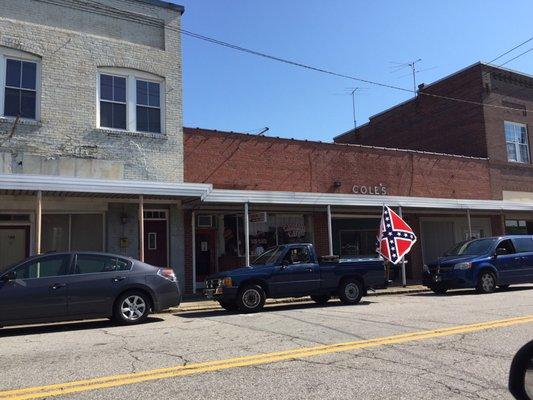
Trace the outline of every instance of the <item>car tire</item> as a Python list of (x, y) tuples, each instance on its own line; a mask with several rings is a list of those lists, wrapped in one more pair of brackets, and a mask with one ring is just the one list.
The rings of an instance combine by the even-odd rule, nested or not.
[(489, 271), (482, 271), (478, 278), (478, 282), (476, 286), (476, 291), (481, 294), (485, 294), (494, 292), (496, 285), (496, 277), (493, 272)]
[(124, 325), (132, 325), (141, 323), (146, 320), (150, 312), (151, 302), (148, 296), (144, 293), (140, 291), (129, 291), (119, 296), (115, 302), (113, 310), (113, 320), (118, 323)]
[(508, 284), (504, 284), (506, 285), (498, 285), (498, 288), (503, 291), (507, 290), (508, 289), (510, 285)]
[(363, 295), (364, 290), (363, 286), (359, 280), (353, 279), (349, 279), (341, 282), (339, 289), (339, 297), (342, 303), (348, 305), (354, 305), (360, 302)]
[(265, 303), (266, 297), (265, 291), (263, 289), (260, 285), (253, 284), (245, 286), (239, 290), (236, 303), (238, 310), (243, 313), (253, 313), (261, 311)]
[(430, 289), (436, 294), (440, 295), (444, 295), (447, 293), (448, 289), (446, 286), (442, 285), (438, 285), (434, 286), (431, 286)]
[(226, 311), (233, 312), (238, 310), (238, 307), (235, 301), (219, 301), (220, 306), (226, 310)]
[(311, 298), (314, 302), (320, 305), (325, 305), (331, 298), (331, 296), (327, 295), (312, 295)]

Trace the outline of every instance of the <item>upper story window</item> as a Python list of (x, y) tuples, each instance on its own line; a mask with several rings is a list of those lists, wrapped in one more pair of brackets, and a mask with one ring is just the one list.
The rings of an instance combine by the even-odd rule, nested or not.
[(528, 134), (526, 124), (505, 121), (504, 124), (506, 141), (508, 161), (513, 162), (526, 163), (530, 163), (530, 157), (528, 141)]
[(38, 57), (16, 50), (0, 47), (0, 115), (6, 117), (19, 117), (24, 119), (39, 120), (40, 92), (40, 65)]
[(164, 83), (163, 79), (148, 73), (120, 68), (100, 68), (98, 78), (98, 127), (105, 128), (153, 133), (164, 133)]
[(104, 74), (100, 74), (100, 126), (104, 127), (120, 129), (126, 129), (127, 125), (127, 120), (126, 111), (127, 107), (126, 100), (126, 79), (128, 78)]

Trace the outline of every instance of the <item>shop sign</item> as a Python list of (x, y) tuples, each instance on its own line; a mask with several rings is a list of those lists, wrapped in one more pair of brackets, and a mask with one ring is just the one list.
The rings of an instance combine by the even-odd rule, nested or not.
[(258, 212), (256, 213), (250, 213), (249, 216), (249, 222), (252, 223), (266, 223), (267, 221), (267, 213), (265, 212)]
[(377, 186), (355, 185), (352, 187), (352, 191), (354, 194), (369, 195), (386, 195), (388, 194), (387, 189), (388, 188), (381, 183)]

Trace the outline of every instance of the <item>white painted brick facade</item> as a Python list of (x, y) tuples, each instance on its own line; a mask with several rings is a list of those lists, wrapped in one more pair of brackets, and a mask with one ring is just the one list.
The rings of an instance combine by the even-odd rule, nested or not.
[[(181, 42), (179, 33), (175, 29), (179, 28), (181, 15), (178, 10), (156, 6), (140, 0), (91, 0), (86, 1), (64, 0), (0, 0), (0, 46), (31, 53), (41, 58), (41, 96), (40, 119), (37, 123), (19, 124), (11, 138), (13, 119), (0, 118), (0, 155), (0, 172), (50, 174), (103, 178), (167, 181), (183, 181)], [(119, 67), (139, 70), (164, 77), (166, 90), (164, 135), (134, 133), (97, 129), (97, 72), (99, 67)], [(11, 171), (7, 161), (11, 159)]]

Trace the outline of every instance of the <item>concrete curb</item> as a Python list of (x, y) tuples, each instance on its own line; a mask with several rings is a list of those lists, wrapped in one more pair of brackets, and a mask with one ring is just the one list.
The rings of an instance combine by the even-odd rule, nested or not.
[[(213, 301), (205, 300), (205, 301), (194, 302), (198, 304), (187, 304), (187, 302), (183, 303), (178, 307), (168, 309), (161, 312), (162, 313), (180, 313), (202, 311), (222, 310), (222, 307), (217, 304)], [(431, 290), (420, 287), (411, 288), (405, 287), (407, 288), (399, 288), (396, 290), (385, 290), (373, 292), (369, 292), (365, 297), (369, 297), (389, 295), (395, 295), (417, 293), (427, 292)], [(289, 304), (296, 303), (312, 303), (309, 297), (300, 297), (298, 298), (268, 299), (265, 305)]]

